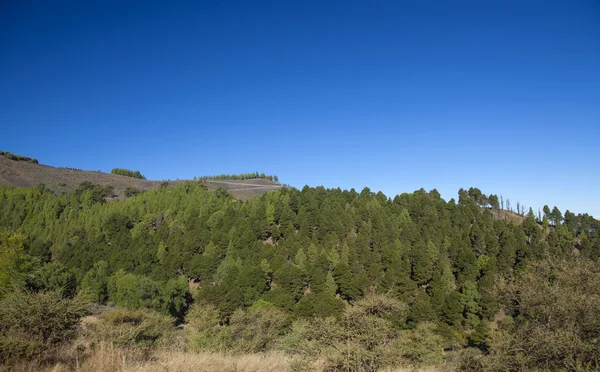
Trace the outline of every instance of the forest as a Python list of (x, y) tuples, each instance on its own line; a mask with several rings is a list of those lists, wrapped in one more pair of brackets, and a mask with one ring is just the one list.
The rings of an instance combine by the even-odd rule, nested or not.
[[(290, 358), (290, 370), (342, 370), (371, 371), (387, 368), (436, 366), (441, 370), (500, 371), (545, 370), (592, 370), (600, 367), (600, 250), (599, 221), (586, 214), (575, 214), (546, 206), (538, 214), (519, 205), (517, 214), (502, 199), (473, 187), (459, 190), (457, 199), (444, 200), (436, 190), (400, 194), (390, 198), (380, 192), (331, 189), (322, 187), (282, 188), (241, 202), (222, 189), (209, 193), (201, 180), (131, 194), (125, 199), (106, 201), (111, 188), (85, 183), (73, 192), (57, 195), (42, 187), (32, 188), (0, 187), (0, 360), (6, 367), (25, 360), (51, 364), (60, 359), (53, 350), (76, 342), (80, 322), (92, 305), (113, 308), (85, 331), (94, 346), (107, 340), (128, 350), (156, 350), (185, 331), (182, 343), (185, 351), (237, 354), (281, 352)], [(94, 349), (81, 347), (81, 361), (92, 363)]]
[(235, 174), (222, 174), (210, 176), (203, 176), (195, 177), (196, 180), (240, 180), (261, 179), (266, 179), (275, 182), (279, 182), (277, 175), (267, 175), (264, 173), (254, 172), (249, 173)]
[(145, 180), (146, 178), (141, 174), (139, 170), (134, 171), (122, 168), (114, 168), (111, 170), (111, 174), (120, 175), (134, 178), (141, 179)]

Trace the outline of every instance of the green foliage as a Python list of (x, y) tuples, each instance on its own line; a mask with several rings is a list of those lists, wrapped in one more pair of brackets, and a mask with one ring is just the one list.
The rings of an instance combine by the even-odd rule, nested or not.
[(114, 168), (111, 170), (111, 174), (119, 175), (124, 176), (140, 179), (147, 179), (138, 171), (140, 170), (135, 170), (135, 171), (122, 168)]
[(0, 232), (0, 299), (14, 288), (22, 288), (25, 282), (28, 272), (32, 270), (31, 260), (24, 253), (24, 246), (25, 238), (21, 235), (11, 235)]
[(85, 275), (82, 279), (80, 293), (91, 302), (100, 303), (105, 303), (108, 299), (108, 282), (109, 280), (108, 265), (106, 261), (97, 261), (94, 265)]
[(114, 186), (103, 186), (92, 183), (88, 181), (83, 181), (79, 186), (74, 192), (74, 195), (79, 198), (82, 204), (89, 205), (96, 203), (103, 203), (107, 197), (115, 196), (114, 193)]
[(334, 317), (316, 318), (310, 321), (298, 320), (293, 323), (289, 332), (279, 340), (277, 347), (291, 353), (296, 353), (324, 360), (326, 370), (364, 370), (369, 371), (397, 365), (434, 364), (442, 360), (443, 339), (436, 334), (434, 325), (425, 323), (410, 331), (398, 331), (405, 324), (407, 305), (387, 295), (370, 295), (346, 308), (339, 320)]
[(2, 155), (8, 159), (18, 161), (24, 161), (29, 162), (34, 164), (38, 164), (38, 160), (34, 158), (19, 155), (11, 153), (12, 152), (7, 152), (0, 150), (0, 155)]
[(570, 260), (554, 260), (531, 263), (522, 275), (511, 280), (503, 281), (497, 285), (497, 294), (502, 300), (511, 318), (502, 321), (502, 330), (490, 335), (490, 347), (492, 352), (486, 360), (486, 370), (494, 371), (517, 370), (530, 370), (542, 367), (549, 370), (575, 370), (582, 367), (586, 370), (599, 368), (600, 350), (597, 345), (600, 334), (600, 319), (598, 309), (600, 301), (600, 263), (583, 259)]
[(181, 319), (189, 307), (188, 306), (191, 301), (191, 296), (188, 290), (188, 283), (184, 277), (170, 279), (161, 290), (162, 312)]
[(278, 182), (278, 176), (266, 175), (265, 173), (251, 172), (253, 173), (231, 174), (223, 174), (211, 176), (200, 176), (195, 179), (202, 180), (238, 180), (259, 179), (267, 179), (271, 181)]
[(224, 344), (227, 349), (245, 353), (265, 351), (278, 337), (282, 335), (285, 327), (288, 321), (288, 317), (283, 311), (276, 308), (272, 305), (265, 303), (267, 305), (254, 305), (244, 311), (239, 309), (233, 313), (228, 327), (223, 328), (223, 334)]
[(436, 333), (436, 327), (432, 322), (421, 323), (413, 330), (401, 332), (398, 338), (394, 341), (393, 346), (402, 359), (408, 361), (413, 365), (432, 365), (440, 363), (443, 358), (443, 351), (444, 343), (443, 338)]
[(86, 305), (78, 300), (64, 298), (60, 292), (56, 291), (40, 292), (36, 293), (18, 290), (10, 293), (0, 300), (0, 363), (13, 363), (22, 358), (30, 359), (51, 357), (57, 346), (70, 341), (74, 338), (81, 318), (86, 314)]
[(49, 263), (32, 273), (27, 280), (28, 287), (37, 291), (56, 291), (60, 293), (65, 297), (73, 298), (75, 294), (77, 286), (77, 282), (75, 274), (70, 270), (59, 263), (53, 262), (54, 263)]
[[(188, 285), (187, 281), (184, 277), (174, 278), (170, 279), (163, 285), (145, 276), (127, 273), (123, 270), (119, 270), (110, 277), (107, 287), (108, 291), (108, 299), (114, 304), (131, 309), (139, 309), (144, 308), (153, 309), (178, 318), (182, 318), (188, 307), (191, 300), (191, 296), (188, 290)], [(97, 288), (92, 288), (92, 292)]]
[(288, 316), (282, 311), (266, 301), (260, 301), (245, 310), (238, 309), (232, 315), (227, 326), (220, 324), (220, 312), (213, 306), (197, 304), (192, 305), (186, 319), (192, 332), (191, 341), (193, 347), (199, 349), (206, 349), (219, 350), (224, 349), (242, 353), (250, 353), (264, 351), (270, 346), (282, 335), (288, 324)]
[[(192, 342), (198, 347), (214, 349), (243, 349), (234, 340), (244, 339), (252, 350), (265, 350), (306, 336), (304, 354), (320, 349), (333, 368), (355, 368), (364, 361), (372, 369), (399, 363), (427, 363), (438, 358), (400, 345), (392, 352), (390, 348), (399, 336), (419, 338), (424, 345), (437, 345), (439, 335), (447, 348), (473, 347), (494, 354), (497, 337), (513, 337), (513, 326), (538, 322), (520, 310), (509, 310), (514, 325), (501, 323), (500, 330), (488, 332), (488, 323), (497, 315), (502, 298), (493, 293), (494, 283), (515, 280), (547, 257), (565, 259), (578, 254), (583, 262), (600, 258), (600, 222), (588, 215), (554, 214), (545, 227), (534, 218), (510, 219), (500, 212), (497, 199), (474, 188), (459, 191), (459, 203), (444, 201), (436, 190), (400, 194), (392, 200), (381, 193), (323, 188), (281, 189), (240, 202), (224, 192), (209, 192), (201, 182), (187, 182), (145, 192), (132, 197), (104, 202), (114, 192), (109, 188), (85, 182), (74, 192), (55, 195), (40, 187), (26, 189), (0, 186), (0, 228), (8, 231), (0, 235), (0, 288), (4, 293), (27, 284), (38, 289), (63, 287), (77, 277), (78, 297), (101, 303), (108, 302), (133, 309), (148, 308), (182, 320), (191, 302), (188, 281), (193, 288), (195, 304), (189, 309), (188, 322), (198, 305), (207, 310), (213, 326), (197, 332)], [(402, 311), (372, 312), (361, 302), (384, 294), (388, 300), (402, 303)], [(270, 326), (260, 314), (274, 310), (286, 315), (285, 325)], [(575, 362), (590, 360), (588, 356), (565, 354)], [(266, 334), (244, 330), (264, 326)], [(381, 332), (381, 341), (369, 331), (370, 327)], [(269, 310), (252, 308), (270, 302)], [(520, 359), (514, 353), (507, 358)], [(420, 338), (419, 332), (430, 336)]]
[(109, 300), (116, 305), (122, 306), (133, 309), (139, 309), (143, 307), (154, 309), (161, 309), (159, 293), (159, 288), (157, 283), (148, 277), (127, 273), (123, 270), (120, 270), (112, 275), (108, 283), (108, 290)]
[(124, 191), (124, 195), (129, 198), (139, 194), (140, 192), (140, 190), (136, 188), (127, 186)]
[(221, 319), (219, 310), (213, 305), (208, 304), (194, 303), (190, 307), (186, 317), (186, 321), (190, 329), (191, 344), (194, 349), (205, 349), (222, 350), (221, 329), (220, 319)]

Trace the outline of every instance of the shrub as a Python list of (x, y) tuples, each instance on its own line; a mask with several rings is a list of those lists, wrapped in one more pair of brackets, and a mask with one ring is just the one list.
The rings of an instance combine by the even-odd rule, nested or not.
[(232, 349), (241, 352), (248, 353), (265, 351), (276, 339), (282, 335), (287, 324), (288, 318), (284, 312), (276, 308), (272, 306), (253, 306), (244, 311), (239, 309), (234, 312), (230, 320), (230, 325), (224, 329), (225, 344)]
[(112, 185), (104, 186), (92, 183), (88, 181), (83, 181), (79, 186), (74, 192), (76, 196), (83, 200), (84, 199), (91, 203), (100, 203), (104, 202), (106, 197), (114, 196), (114, 188)]
[(75, 274), (61, 264), (56, 262), (48, 263), (41, 268), (37, 270), (28, 278), (27, 283), (29, 287), (37, 291), (50, 290), (59, 292), (65, 297), (72, 298), (75, 294), (77, 283)]
[(404, 324), (406, 319), (407, 307), (404, 303), (384, 295), (369, 295), (344, 310), (341, 319), (334, 317), (316, 318), (309, 322), (302, 320), (297, 320), (292, 324), (291, 331), (279, 340), (277, 346), (285, 351), (303, 354), (323, 361), (327, 370), (375, 370), (409, 361), (400, 357), (397, 349), (392, 346), (398, 335), (398, 325)]
[(130, 197), (137, 195), (141, 192), (140, 191), (139, 189), (127, 186), (124, 191), (125, 196), (129, 198)]
[(87, 327), (86, 336), (94, 342), (99, 343), (112, 343), (113, 345), (127, 347), (150, 347), (162, 342), (166, 342), (170, 335), (169, 331), (173, 329), (173, 323), (171, 318), (149, 310), (131, 310), (120, 308), (100, 315), (100, 321), (91, 323)]
[(108, 290), (109, 300), (114, 304), (134, 309), (138, 309), (143, 307), (157, 309), (161, 307), (158, 284), (149, 277), (128, 273), (123, 270), (119, 270), (111, 276), (108, 282)]
[(425, 322), (417, 325), (416, 329), (401, 332), (397, 340), (393, 343), (393, 347), (400, 358), (408, 362), (413, 365), (430, 365), (440, 363), (443, 358), (443, 348), (444, 342), (443, 338), (436, 333), (436, 327), (433, 323)]
[(191, 300), (191, 296), (188, 290), (188, 285), (187, 280), (183, 277), (170, 279), (167, 283), (163, 284), (158, 283), (146, 276), (127, 273), (123, 270), (119, 270), (110, 277), (107, 287), (109, 300), (114, 304), (132, 309), (147, 308), (154, 309), (181, 319), (186, 311)]
[(220, 316), (219, 310), (213, 305), (207, 304), (194, 303), (190, 307), (186, 317), (186, 320), (191, 331), (190, 341), (193, 348), (200, 349), (213, 349), (217, 350), (221, 348), (220, 331), (221, 333)]
[[(288, 332), (282, 337), (278, 339), (276, 345), (275, 344), (276, 349), (284, 351), (290, 354), (311, 354), (311, 346), (309, 342), (308, 335), (309, 330), (312, 325), (309, 319), (301, 318), (296, 320), (292, 323)], [(333, 318), (326, 318), (332, 320), (336, 320)], [(317, 319), (323, 319), (322, 317)]]
[(186, 318), (192, 331), (191, 342), (192, 346), (198, 349), (208, 349), (217, 350), (224, 349), (242, 353), (249, 353), (266, 351), (271, 346), (282, 336), (288, 324), (288, 315), (266, 302), (260, 302), (245, 310), (237, 309), (231, 317), (228, 326), (220, 325), (220, 311), (212, 305), (195, 304), (191, 306)]
[(496, 286), (496, 295), (504, 301), (508, 316), (502, 322), (502, 330), (491, 335), (490, 356), (485, 359), (486, 370), (531, 370), (542, 366), (549, 370), (575, 370), (579, 368), (586, 370), (597, 369), (600, 365), (600, 349), (597, 344), (600, 333), (600, 318), (598, 308), (600, 301), (600, 263), (593, 261), (580, 258), (563, 261), (555, 260), (531, 263), (523, 274), (509, 281), (499, 281)]
[(24, 291), (16, 291), (9, 294), (0, 301), (0, 361), (9, 364), (20, 358), (48, 357), (60, 345), (70, 341), (74, 338), (81, 319), (87, 312), (85, 304), (79, 300), (65, 299), (59, 291), (53, 291), (33, 293)]

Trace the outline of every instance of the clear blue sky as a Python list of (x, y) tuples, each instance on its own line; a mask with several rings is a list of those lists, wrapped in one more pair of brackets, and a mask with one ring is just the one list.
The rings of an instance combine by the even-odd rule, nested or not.
[(205, 174), (259, 171), (278, 175), (283, 182), (299, 187), (303, 185), (380, 190), (389, 196), (421, 188), (437, 188), (447, 200), (455, 196), (460, 187), (478, 186), (484, 193), (497, 193), (536, 209), (544, 204), (600, 216), (600, 4), (597, 0), (541, 1), (225, 1), (153, 2), (109, 1), (95, 2), (3, 1), (0, 5), (0, 148), (38, 158), (44, 164), (108, 171), (115, 166), (138, 169), (150, 179), (183, 179)]

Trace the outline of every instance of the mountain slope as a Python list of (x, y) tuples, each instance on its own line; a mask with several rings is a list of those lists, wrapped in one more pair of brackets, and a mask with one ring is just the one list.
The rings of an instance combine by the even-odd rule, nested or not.
[[(87, 171), (55, 167), (23, 161), (12, 160), (0, 155), (0, 185), (7, 185), (21, 187), (34, 187), (43, 183), (47, 188), (57, 193), (73, 191), (83, 182), (87, 181), (104, 186), (113, 186), (116, 195), (122, 197), (126, 188), (129, 187), (144, 191), (160, 187), (164, 181), (158, 181), (146, 180), (100, 172)], [(280, 188), (281, 184), (260, 178), (259, 180), (238, 180), (234, 181), (210, 180), (205, 181), (209, 190), (214, 190), (220, 187), (227, 189), (233, 196), (244, 199), (268, 191)], [(184, 180), (168, 181), (169, 186), (176, 185), (186, 181)]]

